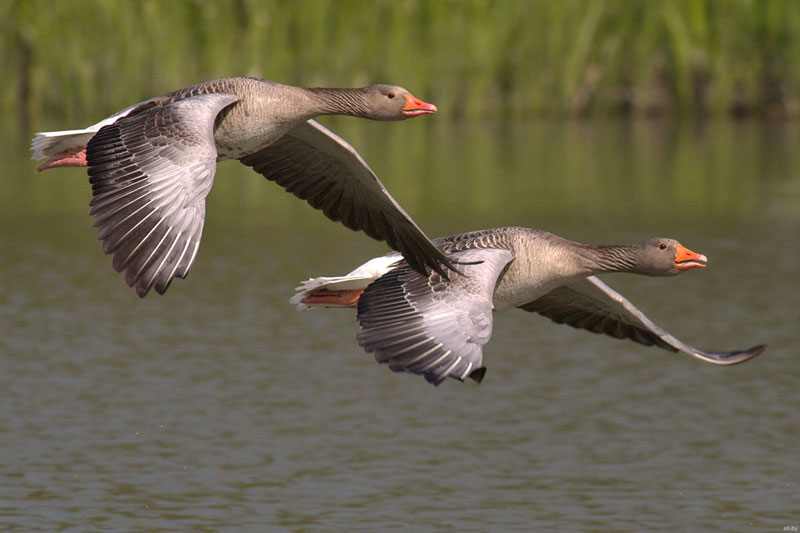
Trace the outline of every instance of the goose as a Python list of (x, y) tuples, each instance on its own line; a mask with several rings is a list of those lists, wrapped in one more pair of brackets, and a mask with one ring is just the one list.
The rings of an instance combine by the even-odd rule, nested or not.
[(555, 322), (675, 352), (684, 352), (703, 361), (719, 365), (731, 365), (749, 360), (765, 350), (767, 345), (729, 352), (706, 352), (686, 344), (655, 324), (628, 300), (597, 278), (596, 274), (623, 272), (654, 276), (672, 276), (707, 264), (706, 256), (689, 250), (674, 239), (651, 238), (638, 245), (587, 245), (571, 241), (542, 230), (518, 227), (502, 227), (464, 233), (433, 240), (452, 260), (458, 262), (460, 270), (448, 279), (433, 271), (422, 274), (409, 267), (399, 254), (392, 253), (371, 260), (344, 276), (313, 278), (301, 283), (290, 301), (301, 309), (317, 306), (357, 308), (358, 344), (394, 371), (423, 375), (428, 382), (437, 385), (449, 377), (463, 381), (468, 377), (480, 383), (485, 373), (482, 350), (491, 337), (494, 312), (515, 308), (543, 315)]
[(106, 254), (113, 254), (113, 268), (118, 272), (125, 271), (125, 281), (143, 298), (151, 288), (163, 295), (174, 277), (186, 278), (199, 246), (205, 215), (205, 199), (211, 188), (218, 160), (236, 159), (352, 230), (360, 230), (400, 251), (410, 266), (422, 273), (426, 266), (445, 277), (452, 265), (394, 199), (356, 150), (341, 138), (312, 119), (320, 115), (346, 115), (377, 120), (401, 120), (437, 112), (436, 106), (422, 101), (400, 86), (377, 85), (361, 88), (302, 88), (257, 78), (235, 77), (204, 82), (132, 105), (85, 129), (36, 133), (32, 141), (33, 160), (48, 159), (37, 170), (65, 167), (87, 167), (92, 190), (89, 212)]

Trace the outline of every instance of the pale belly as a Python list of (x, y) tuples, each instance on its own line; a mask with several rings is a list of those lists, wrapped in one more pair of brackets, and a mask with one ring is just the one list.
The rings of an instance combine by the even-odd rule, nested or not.
[(586, 277), (590, 272), (567, 272), (562, 269), (562, 265), (556, 264), (549, 268), (531, 268), (526, 272), (522, 272), (517, 268), (511, 267), (495, 289), (493, 300), (494, 309), (498, 311), (518, 307), (533, 301), (546, 294), (557, 287), (575, 282)]
[(290, 130), (293, 125), (278, 125), (273, 124), (246, 131), (218, 128), (215, 133), (215, 144), (219, 160), (230, 159), (238, 159), (256, 152), (270, 145)]
[(494, 294), (493, 303), (494, 309), (498, 311), (519, 307), (519, 306), (530, 302), (546, 294), (564, 283), (560, 281), (541, 282), (532, 284), (528, 283), (523, 284), (507, 283), (502, 283), (497, 288)]
[(237, 105), (223, 118), (216, 124), (214, 138), (219, 160), (230, 159), (238, 159), (256, 152), (268, 146), (284, 135), (302, 120), (283, 120), (273, 117), (266, 121), (244, 102)]

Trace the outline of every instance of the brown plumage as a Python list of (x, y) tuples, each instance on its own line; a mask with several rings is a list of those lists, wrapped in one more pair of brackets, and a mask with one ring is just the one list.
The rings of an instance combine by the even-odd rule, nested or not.
[(87, 166), (94, 194), (89, 209), (106, 253), (113, 254), (113, 268), (125, 272), (126, 282), (142, 297), (152, 288), (163, 294), (174, 277), (186, 277), (198, 250), (205, 214), (205, 199), (211, 187), (218, 160), (237, 159), (350, 229), (360, 230), (400, 251), (413, 267), (423, 273), (426, 266), (444, 275), (452, 266), (390, 194), (354, 148), (311, 118), (321, 115), (339, 114), (379, 120), (398, 120), (435, 112), (437, 107), (418, 100), (401, 86), (379, 85), (354, 89), (300, 88), (254, 78), (224, 78), (195, 85), (136, 104), (84, 130), (38, 133), (33, 141), (34, 159), (49, 158), (39, 170), (63, 166)]
[(460, 271), (445, 279), (434, 271), (422, 275), (409, 267), (397, 253), (370, 260), (346, 276), (330, 278), (314, 278), (303, 283), (291, 301), (302, 307), (315, 305), (357, 307), (357, 319), (361, 327), (356, 339), (362, 347), (393, 370), (421, 374), (431, 383), (438, 384), (450, 377), (463, 380), (469, 377), (478, 381), (484, 377), (482, 349), (491, 337), (494, 311), (517, 308), (540, 314), (558, 323), (675, 352), (680, 351), (707, 362), (719, 365), (736, 364), (755, 357), (765, 349), (765, 345), (729, 352), (705, 352), (682, 342), (655, 324), (630, 302), (597, 278), (595, 274), (622, 272), (656, 276), (671, 276), (690, 269), (706, 266), (706, 257), (689, 250), (673, 239), (654, 238), (637, 245), (593, 246), (574, 242), (544, 231), (517, 227), (505, 227), (465, 233), (434, 240), (453, 262), (458, 262)]

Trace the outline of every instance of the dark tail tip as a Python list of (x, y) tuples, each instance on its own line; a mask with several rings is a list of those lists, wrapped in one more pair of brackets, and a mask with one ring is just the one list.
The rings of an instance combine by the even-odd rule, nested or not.
[(486, 372), (486, 367), (481, 367), (474, 370), (470, 373), (468, 377), (474, 380), (475, 382), (480, 383), (483, 379)]

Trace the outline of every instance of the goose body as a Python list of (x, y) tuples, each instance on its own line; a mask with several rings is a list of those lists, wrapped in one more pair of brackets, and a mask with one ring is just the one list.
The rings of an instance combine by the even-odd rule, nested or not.
[(255, 78), (238, 77), (205, 82), (135, 104), (83, 130), (37, 133), (32, 142), (33, 159), (48, 159), (38, 170), (67, 166), (87, 166), (93, 193), (89, 209), (106, 253), (113, 254), (114, 270), (125, 271), (126, 282), (142, 297), (152, 288), (163, 294), (174, 277), (186, 277), (198, 250), (205, 214), (205, 199), (211, 187), (218, 161), (235, 158), (353, 230), (360, 230), (400, 251), (411, 266), (424, 273), (426, 266), (444, 275), (450, 263), (395, 200), (352, 146), (313, 120), (315, 116), (336, 114), (381, 120), (399, 120), (436, 112), (436, 107), (421, 101), (400, 86), (378, 85), (355, 89), (301, 88)]
[(422, 374), (430, 383), (439, 384), (448, 377), (481, 380), (485, 372), (481, 350), (491, 336), (494, 311), (516, 308), (540, 314), (556, 322), (673, 351), (681, 351), (712, 364), (727, 365), (743, 362), (761, 353), (766, 345), (729, 352), (705, 352), (682, 342), (655, 324), (630, 302), (597, 278), (596, 274), (624, 272), (655, 276), (671, 276), (690, 269), (706, 266), (706, 257), (689, 250), (673, 239), (655, 238), (633, 246), (594, 246), (577, 243), (540, 230), (515, 227), (504, 227), (455, 235), (433, 241), (454, 261), (458, 262), (460, 273), (453, 273), (448, 280), (432, 270), (423, 275), (410, 268), (397, 253), (374, 259), (345, 276), (334, 278), (314, 278), (303, 283), (290, 301), (302, 308), (317, 306), (357, 307), (357, 319), (361, 327), (357, 337), (358, 343), (393, 370)]

